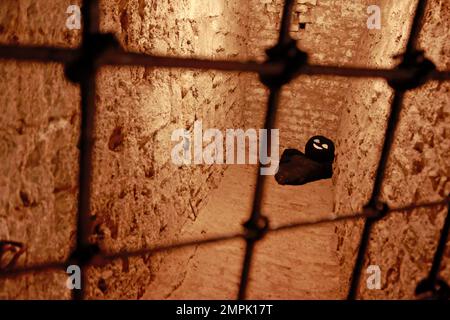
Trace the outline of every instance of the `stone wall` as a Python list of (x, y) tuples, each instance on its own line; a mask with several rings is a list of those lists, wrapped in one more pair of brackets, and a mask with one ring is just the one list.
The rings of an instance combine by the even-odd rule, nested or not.
[[(105, 251), (129, 250), (175, 241), (177, 233), (186, 221), (194, 220), (210, 189), (216, 186), (225, 167), (203, 165), (177, 168), (170, 160), (172, 144), (170, 137), (172, 130), (179, 128), (192, 129), (194, 120), (203, 120), (203, 127), (227, 128), (242, 127), (243, 91), (239, 74), (231, 73), (170, 70), (136, 67), (110, 67), (102, 69), (98, 77), (97, 114), (93, 168), (92, 210), (93, 238)], [(27, 249), (17, 265), (31, 265), (52, 260), (61, 261), (68, 257), (75, 240), (79, 119), (79, 90), (64, 78), (62, 66), (2, 61), (0, 67), (3, 112), (1, 118), (0, 160), (2, 173), (0, 179), (0, 238), (23, 242)], [(102, 30), (115, 33), (124, 48), (133, 51), (166, 55), (229, 59), (246, 59), (244, 1), (170, 1), (143, 0), (121, 1), (103, 1), (101, 10)], [(80, 31), (65, 29), (67, 7), (78, 2), (63, 0), (55, 1), (7, 0), (0, 4), (0, 42), (11, 44), (41, 44), (73, 47), (79, 44)], [(121, 261), (105, 268), (91, 269), (88, 296), (98, 298), (140, 298), (164, 254)], [(3, 281), (0, 298), (66, 298), (71, 295), (66, 288), (64, 274), (45, 273), (38, 275), (23, 276)]]
[[(381, 198), (393, 207), (442, 199), (450, 192), (449, 115), (448, 83), (431, 82), (423, 87), (407, 93), (393, 148), (388, 165)], [(349, 98), (353, 107), (342, 114), (338, 143), (335, 180), (336, 188), (336, 209), (339, 214), (347, 214), (359, 210), (369, 199), (377, 163), (383, 141), (387, 112), (393, 93), (383, 80), (357, 81)], [(366, 285), (366, 274), (363, 268), (359, 298), (408, 299), (414, 298), (414, 290), (417, 282), (425, 277), (430, 267), (444, 217), (445, 208), (416, 210), (392, 215), (378, 223), (373, 231), (365, 265), (377, 265), (381, 267), (382, 290), (367, 290)], [(416, 1), (389, 2), (380, 2), (382, 10), (382, 28), (380, 34), (369, 37), (367, 44), (371, 65), (390, 68), (396, 64), (392, 56), (403, 51)], [(434, 0), (429, 2), (424, 26), (419, 43), (421, 48), (425, 49), (429, 58), (442, 70), (449, 68), (449, 47), (447, 39), (449, 34), (449, 4), (444, 1)], [(345, 295), (361, 231), (361, 223), (350, 222), (339, 226), (339, 231), (341, 238), (338, 250), (341, 258), (343, 295)], [(441, 276), (449, 279), (448, 255), (448, 248)]]

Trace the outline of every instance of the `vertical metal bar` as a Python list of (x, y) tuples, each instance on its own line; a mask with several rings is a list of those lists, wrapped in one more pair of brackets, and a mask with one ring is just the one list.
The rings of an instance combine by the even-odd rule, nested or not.
[[(77, 239), (77, 248), (81, 254), (89, 244), (88, 240), (89, 234), (89, 220), (90, 204), (91, 184), (93, 135), (95, 112), (95, 74), (90, 74), (80, 82), (82, 112), (81, 121), (80, 144), (79, 191), (78, 206)], [(81, 275), (82, 279), (81, 284), (81, 290), (74, 290), (74, 298), (78, 300), (83, 299), (85, 291), (86, 280), (84, 266), (84, 261), (80, 261)]]
[(255, 244), (255, 241), (247, 240), (246, 245), (246, 247), (244, 259), (241, 276), (241, 280), (239, 288), (238, 296), (238, 300), (242, 300), (246, 298), (247, 289), (251, 263)]
[[(241, 281), (239, 289), (238, 298), (240, 300), (245, 299), (252, 257), (256, 240), (249, 238), (246, 241), (246, 249), (243, 264), (241, 277)], [(261, 207), (264, 190), (264, 184), (266, 176), (259, 173), (262, 167), (260, 163), (258, 167), (256, 184), (255, 188), (254, 197), (250, 219), (255, 225), (261, 216)], [(266, 118), (264, 126), (265, 129), (272, 129), (276, 119), (276, 108), (279, 100), (280, 88), (270, 89)], [(267, 140), (268, 150), (270, 150), (271, 139), (270, 136)]]
[[(385, 134), (385, 138), (381, 154), (376, 173), (373, 189), (369, 203), (370, 205), (375, 206), (379, 198), (386, 168), (395, 135), (398, 122), (403, 102), (404, 92), (396, 90), (394, 94), (393, 100), (391, 105), (391, 109)], [(358, 288), (366, 251), (371, 231), (375, 221), (367, 218), (365, 222), (360, 242), (360, 246), (353, 271), (348, 295), (347, 299), (352, 300), (356, 298)], [(420, 29), (421, 24), (424, 16), (427, 0), (419, 0), (413, 20), (406, 48), (405, 55), (411, 54), (415, 50)]]
[[(250, 219), (256, 223), (261, 215), (261, 207), (264, 190), (264, 184), (266, 176), (259, 173), (263, 165), (259, 164), (258, 168), (256, 184), (254, 195), (252, 210)], [(269, 130), (273, 129), (275, 124), (276, 118), (277, 107), (279, 100), (281, 89), (279, 88), (271, 88), (269, 93), (266, 116), (264, 126), (263, 128), (268, 130), (270, 134)], [(271, 150), (271, 140), (269, 136), (266, 142), (267, 144), (267, 150)]]
[[(388, 123), (385, 135), (385, 140), (383, 145), (380, 159), (376, 173), (373, 189), (369, 203), (374, 206), (378, 200), (380, 194), (388, 159), (395, 135), (396, 128), (401, 109), (401, 106), (403, 102), (404, 92), (396, 92), (395, 91), (391, 108), (391, 112), (388, 119)], [(351, 300), (355, 299), (357, 294), (362, 268), (364, 264), (364, 259), (371, 231), (375, 221), (371, 219), (366, 218), (360, 241), (360, 246), (351, 278), (350, 288), (347, 299)]]
[[(256, 240), (251, 238), (246, 238), (246, 249), (244, 258), (238, 295), (239, 300), (245, 299), (247, 290), (252, 258)], [(263, 195), (265, 176), (260, 174), (261, 165), (258, 166), (257, 177), (252, 210), (249, 221), (256, 225), (258, 220), (261, 216), (261, 207)], [(279, 34), (278, 45), (282, 45), (286, 44), (290, 41), (289, 30), (292, 14), (294, 0), (286, 0), (283, 7), (282, 17)], [(279, 99), (281, 88), (279, 87), (271, 87), (269, 95), (266, 114), (265, 118), (264, 129), (270, 130), (273, 129), (276, 119), (276, 111)], [(271, 142), (271, 138), (269, 137), (266, 142), (268, 147), (267, 150), (271, 150), (270, 146)]]
[[(373, 191), (371, 197), (371, 201), (374, 205), (379, 198), (386, 168), (393, 142), (402, 106), (404, 96), (404, 92), (395, 91), (391, 109), (391, 113), (388, 120), (388, 124), (386, 129), (385, 140), (376, 174)], [(422, 21), (424, 16), (427, 0), (419, 0), (411, 28), (410, 33), (406, 47), (405, 56), (410, 54), (415, 51)]]
[(286, 44), (291, 40), (291, 38), (289, 34), (290, 25), (292, 20), (292, 12), (293, 8), (294, 0), (285, 0), (285, 2), (283, 8), (280, 27), (279, 34), (278, 43), (279, 45)]
[(433, 283), (437, 280), (440, 268), (445, 250), (448, 238), (450, 226), (450, 203), (447, 207), (447, 215), (442, 228), (440, 237), (438, 245), (436, 249), (431, 268), (429, 274), (428, 279), (432, 281)]
[(418, 5), (417, 3), (415, 14), (410, 31), (410, 33), (406, 47), (406, 51), (405, 49), (406, 54), (408, 54), (413, 52), (417, 49), (418, 45), (418, 41), (424, 19), (425, 12), (427, 5), (427, 0), (418, 0)]
[(83, 0), (82, 5), (83, 30), (83, 41), (85, 41), (87, 37), (91, 35), (99, 32), (100, 23), (99, 14), (99, 0)]
[(391, 151), (400, 114), (404, 96), (404, 92), (398, 92), (398, 91), (394, 93), (393, 100), (391, 106), (391, 111), (388, 119), (384, 143), (382, 148), (381, 155), (376, 173), (376, 175), (371, 197), (370, 202), (371, 204), (375, 204), (378, 201), (380, 194), (390, 152)]
[[(77, 225), (76, 250), (80, 255), (86, 249), (89, 244), (88, 240), (89, 234), (89, 219), (92, 171), (92, 162), (93, 134), (95, 122), (96, 71), (94, 61), (90, 60), (85, 61), (90, 65), (86, 66), (86, 70), (83, 74), (80, 82), (81, 104), (80, 146), (79, 165), (79, 185), (78, 202)], [(82, 51), (82, 56), (86, 57), (88, 53), (92, 50), (90, 41), (92, 34), (98, 32), (99, 26), (99, 7), (98, 0), (83, 0), (83, 28)], [(83, 300), (86, 291), (85, 287), (87, 283), (86, 278), (83, 257), (79, 262), (81, 270), (81, 290), (73, 290), (73, 298), (77, 300)]]

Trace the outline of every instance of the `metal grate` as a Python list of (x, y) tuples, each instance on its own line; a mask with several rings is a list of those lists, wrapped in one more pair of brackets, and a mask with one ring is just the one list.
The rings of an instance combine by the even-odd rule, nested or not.
[[(251, 264), (255, 243), (267, 234), (282, 230), (305, 227), (318, 224), (354, 219), (364, 219), (364, 226), (348, 293), (348, 299), (355, 299), (372, 228), (377, 221), (392, 213), (408, 211), (418, 208), (448, 206), (448, 211), (428, 277), (418, 283), (416, 294), (430, 293), (435, 298), (448, 298), (448, 287), (445, 282), (438, 278), (439, 269), (442, 262), (450, 226), (450, 196), (438, 202), (420, 203), (398, 208), (390, 208), (384, 203), (380, 202), (380, 193), (386, 167), (395, 134), (405, 92), (418, 87), (430, 80), (450, 80), (450, 71), (437, 71), (434, 64), (424, 56), (424, 52), (417, 50), (417, 42), (427, 2), (426, 0), (419, 0), (406, 48), (399, 65), (393, 69), (352, 68), (314, 65), (308, 63), (307, 54), (298, 49), (295, 41), (289, 36), (289, 28), (294, 0), (285, 0), (283, 10), (278, 42), (275, 46), (267, 51), (268, 58), (264, 63), (182, 58), (175, 58), (126, 52), (121, 49), (113, 35), (99, 32), (99, 0), (84, 0), (82, 8), (83, 16), (82, 45), (77, 49), (66, 49), (50, 47), (16, 46), (0, 45), (0, 58), (7, 59), (46, 62), (55, 62), (64, 64), (67, 77), (81, 86), (81, 121), (79, 175), (79, 187), (76, 248), (67, 262), (51, 262), (39, 265), (0, 269), (0, 277), (7, 277), (30, 272), (65, 269), (68, 265), (77, 264), (82, 270), (82, 285), (80, 290), (73, 290), (73, 299), (84, 299), (86, 279), (83, 271), (89, 265), (102, 266), (124, 257), (133, 257), (191, 246), (242, 238), (246, 240), (246, 247), (239, 290), (238, 299), (245, 299)], [(337, 218), (295, 222), (274, 228), (270, 228), (268, 219), (261, 214), (261, 206), (265, 176), (258, 174), (252, 210), (249, 219), (244, 225), (245, 231), (241, 233), (231, 234), (205, 239), (112, 254), (102, 253), (98, 246), (89, 243), (89, 215), (91, 188), (92, 135), (95, 122), (95, 95), (97, 70), (104, 65), (138, 66), (250, 72), (259, 74), (261, 82), (270, 89), (264, 128), (272, 129), (275, 122), (279, 97), (282, 87), (300, 75), (328, 75), (364, 78), (369, 77), (386, 79), (395, 92), (385, 134), (385, 138), (370, 200), (361, 212), (341, 216)], [(0, 253), (4, 246), (15, 244), (10, 241), (0, 241)]]

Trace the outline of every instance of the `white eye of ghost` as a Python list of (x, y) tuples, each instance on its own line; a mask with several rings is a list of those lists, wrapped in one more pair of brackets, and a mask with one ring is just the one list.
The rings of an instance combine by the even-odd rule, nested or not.
[(322, 149), (323, 144), (322, 143), (322, 147), (319, 139), (315, 139), (313, 145), (314, 148), (318, 150), (323, 150), (323, 147)]
[(322, 146), (324, 149), (328, 149), (328, 145), (326, 144), (322, 144)]

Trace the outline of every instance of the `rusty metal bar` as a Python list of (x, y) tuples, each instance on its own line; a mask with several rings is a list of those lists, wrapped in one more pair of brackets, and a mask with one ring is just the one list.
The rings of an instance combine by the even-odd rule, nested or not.
[(62, 48), (50, 47), (22, 46), (0, 45), (0, 59), (8, 59), (20, 61), (47, 62), (63, 63), (64, 64), (73, 61), (79, 54), (79, 49)]
[(90, 209), (92, 174), (92, 161), (93, 139), (95, 124), (95, 120), (96, 72), (95, 63), (89, 55), (92, 51), (90, 38), (99, 31), (99, 5), (98, 0), (84, 0), (82, 9), (83, 15), (83, 34), (81, 52), (81, 56), (88, 59), (79, 61), (88, 65), (81, 65), (79, 66), (86, 69), (81, 72), (80, 88), (81, 96), (81, 116), (80, 137), (79, 182), (76, 246), (74, 256), (81, 270), (81, 289), (73, 289), (73, 297), (76, 301), (84, 299), (87, 283), (85, 266), (90, 257), (86, 256), (88, 254), (90, 229)]
[[(368, 205), (374, 207), (378, 202), (380, 197), (381, 189), (385, 173), (397, 127), (402, 106), (405, 91), (394, 88), (395, 90), (387, 125), (384, 143), (382, 149), (380, 158), (376, 172), (376, 175), (370, 200)], [(378, 219), (366, 218), (354, 267), (351, 278), (348, 296), (348, 300), (354, 300), (357, 294), (361, 274), (372, 228)], [(411, 30), (408, 39), (404, 59), (413, 54), (416, 49), (416, 44), (427, 2), (426, 0), (419, 0), (413, 20)]]
[[(140, 53), (117, 51), (107, 52), (97, 61), (99, 65), (118, 66), (139, 66), (148, 67), (171, 68), (244, 72), (257, 73), (261, 75), (278, 75), (281, 71), (284, 65), (277, 63), (260, 63), (252, 60), (246, 61), (214, 60), (191, 58), (159, 56)], [(21, 61), (68, 63), (73, 61), (80, 56), (80, 49), (60, 48), (52, 47), (18, 46), (0, 45), (0, 59), (9, 59)], [(408, 79), (411, 75), (411, 71), (407, 70), (389, 69), (379, 69), (352, 67), (343, 67), (327, 65), (320, 65), (306, 64), (300, 70), (296, 76), (306, 75), (311, 76), (329, 76), (363, 78), (381, 78), (389, 80), (399, 80)], [(436, 80), (443, 81), (450, 80), (450, 71), (434, 71), (430, 76), (430, 80)]]
[[(412, 72), (408, 70), (390, 69), (374, 69), (368, 68), (346, 67), (311, 65), (308, 64), (303, 66), (297, 76), (305, 75), (314, 76), (328, 76), (360, 78), (382, 78), (388, 80), (408, 80), (411, 76)], [(441, 81), (450, 80), (450, 71), (433, 71), (430, 75), (430, 80), (437, 80)]]
[[(257, 239), (248, 237), (246, 243), (246, 249), (244, 257), (238, 296), (239, 300), (245, 299), (252, 258), (255, 244)], [(262, 167), (260, 164), (257, 173), (257, 180), (255, 188), (253, 204), (249, 222), (248, 223), (254, 226), (258, 225), (258, 221), (261, 217), (261, 208), (264, 191), (264, 184), (266, 177), (265, 175), (261, 175), (260, 171)], [(270, 135), (269, 130), (273, 128), (276, 118), (276, 110), (281, 88), (271, 88), (269, 95), (268, 108), (264, 128), (267, 129)], [(271, 139), (269, 135), (267, 142), (267, 150), (271, 150), (270, 147)], [(260, 144), (264, 143), (260, 140)]]
[(172, 68), (182, 68), (204, 70), (231, 71), (242, 72), (247, 72), (267, 74), (276, 74), (280, 72), (282, 67), (281, 65), (271, 64), (272, 65), (251, 61), (213, 60), (200, 59), (196, 58), (175, 57), (171, 57), (129, 52), (119, 52), (116, 51), (107, 53), (101, 58), (100, 63), (104, 65), (117, 66), (140, 66), (149, 67)]
[(441, 265), (445, 251), (446, 246), (448, 238), (450, 226), (450, 203), (447, 209), (447, 214), (443, 226), (441, 230), (441, 234), (439, 240), (438, 245), (436, 249), (431, 268), (428, 277), (428, 279), (434, 282), (438, 279), (438, 276)]
[[(257, 229), (262, 216), (261, 211), (261, 207), (264, 190), (264, 183), (266, 176), (260, 173), (262, 167), (260, 163), (257, 172), (257, 178), (252, 209), (247, 225), (247, 229)], [(246, 248), (244, 257), (238, 294), (238, 299), (241, 300), (246, 298), (249, 277), (252, 258), (256, 241), (260, 240), (256, 234), (255, 237), (246, 237)], [(274, 126), (276, 119), (276, 113), (281, 90), (281, 86), (271, 86), (270, 89), (265, 118), (264, 129), (266, 129), (269, 135)], [(289, 27), (291, 20), (294, 1), (292, 0), (285, 0), (283, 8), (281, 24), (279, 33), (279, 37), (277, 46), (284, 46), (288, 44), (291, 39), (289, 35)], [(260, 141), (260, 147), (263, 143), (267, 143), (267, 150), (271, 150), (270, 146), (271, 142), (271, 137), (269, 136), (266, 141)]]
[[(96, 255), (90, 265), (100, 266), (114, 261), (118, 259), (134, 257), (161, 252), (166, 252), (192, 246), (216, 243), (237, 239), (245, 239), (245, 233), (231, 233), (233, 234), (220, 235), (205, 239), (190, 240), (166, 245), (158, 245), (134, 251), (129, 251), (113, 253), (103, 252)], [(323, 224), (362, 219), (366, 217), (363, 213), (353, 213), (339, 216), (335, 218), (323, 218), (310, 221), (300, 221), (269, 228), (267, 232), (271, 234), (277, 232), (291, 229), (295, 229)], [(39, 265), (19, 267), (7, 270), (0, 270), (0, 278), (15, 276), (31, 272), (38, 272), (64, 270), (70, 262), (70, 260), (65, 262), (51, 262)], [(420, 208), (428, 208), (450, 204), (449, 198), (438, 201), (397, 207), (389, 209), (389, 212), (402, 212)]]

